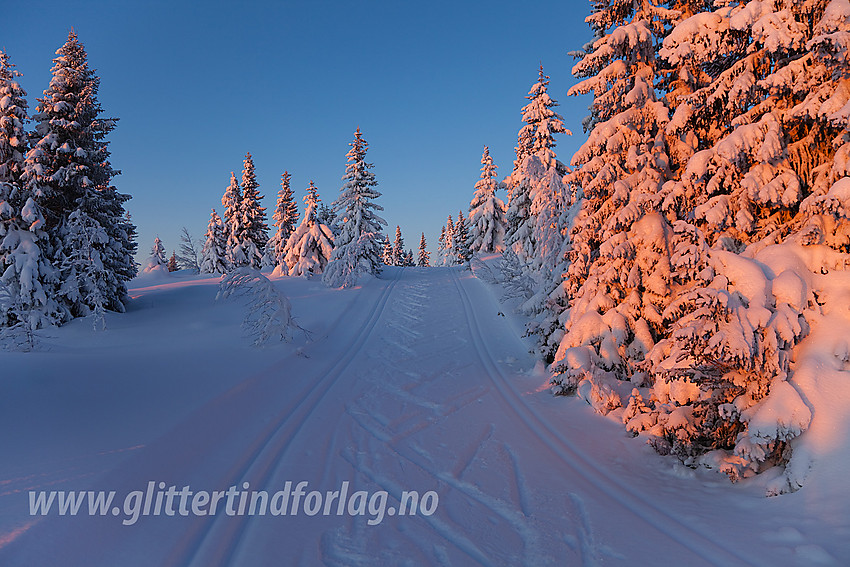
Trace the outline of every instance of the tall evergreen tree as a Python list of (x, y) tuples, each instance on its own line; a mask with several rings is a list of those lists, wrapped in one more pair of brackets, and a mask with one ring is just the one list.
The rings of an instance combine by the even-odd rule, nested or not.
[(520, 182), (520, 173), (527, 157), (537, 155), (546, 168), (559, 166), (553, 150), (555, 144), (554, 133), (570, 133), (564, 127), (562, 117), (553, 110), (558, 103), (548, 95), (549, 77), (545, 75), (541, 63), (538, 80), (533, 86), (526, 97), (530, 101), (522, 110), (522, 120), (526, 123), (519, 131), (513, 170), (507, 180), (509, 187), (509, 199), (506, 217), (506, 244), (511, 245), (519, 243), (521, 250), (524, 246), (523, 240), (530, 237), (531, 211), (530, 185)]
[(242, 198), (239, 208), (241, 219), (238, 229), (237, 239), (245, 256), (245, 265), (258, 269), (262, 267), (262, 258), (268, 239), (265, 208), (259, 206), (262, 195), (258, 192), (259, 187), (251, 154), (247, 153), (243, 163), (242, 180), (241, 186), (242, 192)]
[(225, 228), (221, 218), (213, 208), (205, 236), (205, 241), (202, 249), (200, 267), (200, 273), (223, 274), (227, 272), (226, 249), (227, 251), (226, 243)]
[(419, 247), (418, 258), (417, 265), (421, 267), (429, 267), (430, 254), (427, 250), (427, 246), (424, 231), (421, 236)]
[(469, 208), (470, 240), (470, 253), (480, 253), (501, 252), (504, 248), (505, 224), (505, 214), (504, 203), (495, 195), (499, 185), (496, 179), (496, 167), (489, 153), (489, 148), (485, 146), (481, 161), (482, 166), (480, 179), (475, 185), (475, 192)]
[(20, 187), (24, 163), (24, 157), (28, 149), (28, 136), (24, 126), (28, 120), (28, 105), (25, 98), (27, 94), (17, 81), (17, 77), (21, 76), (9, 59), (8, 53), (0, 49), (0, 101), (4, 101), (0, 105), (0, 183), (8, 183)]
[(316, 215), (320, 201), (317, 189), (311, 179), (305, 199), (306, 208), (301, 223), (290, 236), (286, 246), (287, 252), (283, 264), (279, 265), (274, 272), (279, 273), (284, 265), (288, 268), (288, 275), (296, 276), (303, 275), (307, 276), (321, 274), (327, 265), (333, 251), (333, 235), (330, 228), (319, 222)]
[(403, 266), (404, 254), (404, 242), (400, 228), (397, 224), (393, 246), (392, 255), (393, 261), (393, 265), (399, 266)]
[[(846, 56), (850, 11), (845, 3), (818, 0), (810, 2), (744, 2), (708, 8), (676, 24), (659, 52), (671, 69), (688, 69), (678, 76), (697, 78), (670, 98), (676, 110), (666, 132), (677, 144), (678, 178), (664, 185), (662, 207), (668, 218), (676, 219), (672, 238), (673, 300), (662, 314), (671, 331), (649, 354), (656, 398), (663, 400), (671, 384), (686, 383), (697, 387), (697, 399), (681, 401), (689, 418), (672, 425), (666, 417), (670, 410), (660, 403), (651, 408), (655, 421), (643, 420), (672, 452), (689, 459), (708, 449), (730, 450), (725, 467), (733, 478), (788, 460), (790, 439), (801, 432), (777, 421), (774, 435), (765, 435), (764, 420), (778, 418), (758, 415), (758, 407), (768, 407), (778, 398), (787, 409), (795, 398), (787, 382), (794, 347), (807, 334), (806, 305), (776, 297), (766, 301), (732, 268), (746, 265), (767, 246), (785, 240), (829, 246), (846, 252), (850, 246), (850, 211), (844, 190), (850, 153), (847, 113), (835, 112), (847, 99), (848, 66)], [(788, 468), (786, 490), (800, 485)], [(761, 422), (754, 432), (749, 429), (751, 418)], [(796, 398), (797, 407), (806, 407), (802, 399)]]
[(443, 251), (442, 266), (452, 266), (457, 264), (457, 257), (455, 237), (455, 224), (450, 214), (448, 215), (445, 230), (443, 246)]
[(469, 247), (469, 234), (467, 222), (462, 213), (462, 211), (459, 211), (456, 223), (455, 222), (454, 233), (455, 249), (458, 263), (465, 263), (469, 261), (471, 257), (471, 253)]
[(438, 243), (437, 258), (435, 262), (435, 266), (440, 266), (444, 265), (446, 246), (446, 227), (444, 224), (441, 228), (441, 232), (438, 239)]
[(281, 189), (278, 193), (276, 207), (272, 217), (274, 226), (277, 230), (270, 240), (267, 246), (267, 253), (271, 258), (270, 265), (278, 266), (285, 256), (285, 246), (290, 234), (294, 231), (297, 222), (298, 214), (297, 206), (294, 200), (294, 195), (290, 185), (291, 176), (286, 170), (281, 176)]
[[(570, 261), (566, 284), (570, 303), (564, 338), (554, 359), (560, 374), (555, 380), (568, 391), (586, 376), (593, 374), (598, 395), (593, 403), (603, 412), (619, 405), (611, 380), (639, 379), (645, 356), (665, 332), (662, 313), (670, 297), (670, 226), (658, 211), (661, 186), (671, 177), (665, 137), (669, 109), (656, 95), (655, 83), (660, 80), (655, 51), (672, 14), (658, 5), (658, 0), (613, 0), (595, 3), (594, 12), (587, 18), (596, 39), (586, 47), (582, 59), (574, 68), (575, 75), (586, 78), (568, 92), (572, 95), (593, 92), (592, 114), (586, 125), (591, 128), (588, 139), (572, 158), (576, 168), (568, 177), (568, 182), (582, 189), (584, 198), (572, 231)], [(591, 349), (593, 354), (585, 359), (586, 365), (568, 365), (570, 348)]]
[(224, 231), (226, 238), (226, 261), (228, 270), (249, 264), (248, 258), (243, 249), (241, 237), (244, 232), (243, 225), (243, 217), (241, 213), (241, 208), (243, 199), (241, 188), (235, 174), (231, 172), (230, 182), (222, 197)]
[[(79, 210), (102, 227), (108, 238), (106, 242), (95, 243), (104, 266), (104, 300), (108, 309), (123, 311), (126, 298), (126, 282), (134, 277), (137, 269), (133, 257), (135, 250), (135, 228), (125, 215), (124, 203), (131, 197), (117, 192), (111, 181), (118, 173), (110, 164), (107, 136), (115, 127), (117, 120), (101, 118), (102, 108), (97, 98), (100, 79), (89, 66), (85, 50), (73, 30), (54, 60), (53, 77), (33, 116), (36, 126), (31, 148), (27, 154), (23, 178), (43, 212), (50, 241), (50, 257), (56, 266), (64, 264), (75, 252), (64, 247), (71, 213)], [(78, 301), (64, 304), (69, 316), (84, 314), (92, 307), (82, 298)]]
[(27, 113), (26, 93), (16, 80), (20, 75), (11, 63), (5, 51), (0, 51), (0, 327), (10, 327), (26, 338), (19, 348), (34, 349), (32, 332), (39, 328), (61, 322), (62, 312), (54, 298), (58, 274), (54, 269), (46, 253), (50, 248), (43, 217), (32, 192), (22, 184), (24, 159), (28, 146), (28, 138), (25, 128)]
[[(333, 204), (338, 229), (332, 261), (344, 256), (348, 258), (346, 265), (357, 266), (355, 270), (361, 273), (378, 274), (381, 268), (381, 253), (382, 227), (388, 223), (375, 213), (384, 209), (373, 201), (382, 195), (374, 188), (377, 184), (374, 174), (369, 170), (373, 165), (366, 162), (368, 144), (357, 127), (354, 136), (354, 141), (349, 144), (352, 148), (346, 153), (347, 164), (340, 195)], [(329, 282), (334, 272), (329, 270), (328, 277)], [(356, 251), (347, 248), (356, 246)]]
[(393, 260), (393, 247), (388, 237), (384, 235), (384, 242), (382, 256), (382, 260), (383, 264), (389, 266), (394, 265)]

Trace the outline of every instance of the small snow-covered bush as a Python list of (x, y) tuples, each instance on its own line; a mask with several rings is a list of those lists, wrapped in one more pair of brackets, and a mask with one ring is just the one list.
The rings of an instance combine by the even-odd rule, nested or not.
[(291, 328), (298, 328), (291, 317), (291, 305), (286, 296), (279, 292), (267, 278), (255, 269), (244, 267), (228, 273), (221, 281), (216, 300), (227, 299), (231, 297), (245, 297), (248, 301), (248, 311), (242, 323), (243, 330), (252, 338), (254, 346), (263, 346), (274, 341), (291, 341)]

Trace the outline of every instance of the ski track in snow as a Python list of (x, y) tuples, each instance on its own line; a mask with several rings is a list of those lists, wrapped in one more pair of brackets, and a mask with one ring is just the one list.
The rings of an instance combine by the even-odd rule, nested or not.
[[(292, 439), (296, 437), (333, 385), (346, 371), (374, 330), (403, 272), (398, 269), (395, 280), (388, 284), (364, 324), (356, 334), (355, 338), (322, 376), (297, 403), (294, 407), (281, 413), (280, 419), (259, 450), (248, 457), (242, 470), (226, 482), (224, 486), (237, 484), (247, 477), (255, 478), (255, 486), (265, 486), (274, 467), (280, 462)], [(252, 516), (229, 516), (217, 515), (207, 529), (199, 535), (199, 541), (189, 548), (191, 560), (188, 565), (206, 566), (216, 563), (231, 564), (237, 551), (241, 536)], [(176, 561), (176, 565), (182, 565), (186, 561)]]
[[(424, 410), (419, 422), (407, 430), (399, 432), (388, 426), (392, 421), (348, 404), (345, 409), (368, 438), (358, 441), (356, 449), (347, 451), (342, 455), (356, 469), (399, 500), (402, 489), (391, 479), (379, 473), (366, 463), (365, 455), (373, 454), (368, 441), (376, 441), (385, 452), (388, 448), (402, 465), (406, 463), (488, 510), (492, 514), (503, 519), (522, 540), (522, 556), (517, 558), (522, 565), (537, 565), (549, 562), (538, 546), (541, 535), (534, 527), (529, 517), (517, 503), (488, 494), (475, 484), (461, 479), (496, 432), (493, 424), (484, 426), (483, 431), (469, 440), (460, 452), (455, 452), (452, 470), (444, 470), (438, 459), (416, 442), (401, 443), (413, 434), (432, 426), (438, 421), (479, 400), (490, 389), (479, 386), (449, 398), (442, 404), (412, 394), (408, 388), (401, 388), (390, 379), (375, 381), (375, 385), (386, 395), (416, 404)], [(483, 565), (490, 565), (499, 561), (474, 544), (462, 525), (451, 526), (433, 516), (424, 520), (434, 532), (472, 560)], [(410, 311), (411, 301), (396, 301), (385, 327), (395, 330), (399, 327), (392, 318), (398, 317), (407, 325), (414, 325), (422, 321)], [(416, 356), (416, 351), (399, 341), (381, 337), (385, 345), (399, 350), (395, 354)], [(522, 485), (518, 470), (515, 466), (512, 491), (518, 501), (522, 500), (525, 489)], [(408, 287), (402, 291), (404, 295), (427, 299), (427, 294)], [(450, 565), (446, 551), (440, 551), (440, 558), (429, 553), (429, 559)], [(392, 352), (375, 360), (393, 360), (397, 358)], [(408, 337), (420, 338), (423, 334), (411, 328)], [(408, 387), (421, 386), (422, 382), (417, 382)], [(409, 366), (418, 367), (407, 360)], [(511, 450), (502, 444), (509, 454)], [(447, 373), (441, 372), (434, 377)]]
[(595, 488), (610, 496), (626, 509), (708, 562), (717, 565), (743, 564), (758, 565), (758, 558), (750, 558), (720, 545), (707, 536), (692, 528), (633, 491), (626, 485), (611, 475), (550, 426), (541, 420), (509, 382), (485, 342), (470, 298), (455, 269), (450, 273), (463, 303), (464, 313), (472, 335), (474, 347), (496, 390), (519, 419), (567, 465)]
[[(628, 542), (646, 543), (656, 562), (685, 557), (711, 565), (759, 565), (759, 559), (740, 546), (731, 549), (631, 487), (624, 478), (607, 469), (540, 414), (539, 401), (521, 393), (519, 373), (505, 366), (519, 361), (499, 351), (510, 362), (502, 363), (494, 355), (499, 340), (509, 336), (506, 326), (490, 329), (483, 314), (499, 307), (485, 295), (485, 284), (460, 268), (426, 270), (394, 269), (388, 281), (374, 282), (365, 295), (354, 295), (319, 339), (303, 347), (309, 359), (288, 355), (203, 407), (172, 433), (146, 446), (128, 448), (154, 462), (145, 472), (179, 482), (199, 474), (207, 489), (218, 490), (250, 481), (252, 489), (275, 491), (282, 479), (308, 480), (314, 489), (338, 488), (340, 480), (351, 481), (351, 490), (387, 491), (390, 505), (397, 505), (406, 490), (436, 491), (440, 506), (433, 515), (386, 516), (380, 525), (370, 526), (362, 516), (280, 518), (218, 515), (175, 519), (179, 524), (159, 517), (111, 532), (127, 535), (87, 565), (115, 565), (118, 551), (143, 549), (161, 533), (170, 530), (169, 546), (147, 560), (170, 566), (245, 565), (264, 564), (364, 566), (389, 565), (595, 565), (639, 562), (607, 524), (608, 516), (618, 519), (617, 528), (636, 526), (639, 535), (627, 534)], [(814, 546), (799, 545), (796, 554), (814, 560), (819, 556)], [(206, 438), (222, 431), (232, 434), (219, 444)], [(279, 379), (291, 363), (299, 379)], [(803, 544), (803, 536), (782, 535), (786, 543)], [(127, 565), (144, 564), (145, 557), (129, 557)], [(208, 434), (206, 428), (223, 421), (222, 429)], [(196, 455), (186, 445), (195, 442), (202, 446)], [(138, 479), (115, 477), (130, 487)], [(64, 523), (72, 532), (80, 526)]]

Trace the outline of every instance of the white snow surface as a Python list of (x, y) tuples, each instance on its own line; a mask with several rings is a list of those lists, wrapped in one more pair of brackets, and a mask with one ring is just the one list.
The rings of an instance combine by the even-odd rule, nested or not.
[[(622, 424), (595, 414), (580, 398), (552, 397), (544, 367), (528, 353), (532, 345), (520, 339), (523, 322), (498, 300), (502, 293), (463, 268), (385, 268), (382, 275), (345, 290), (329, 289), (316, 280), (293, 277), (272, 278), (275, 287), (289, 298), (296, 323), (310, 334), (294, 331), (292, 341), (254, 349), (240, 330), (245, 304), (214, 301), (220, 278), (179, 273), (134, 283), (126, 314), (107, 314), (107, 330), (96, 334), (84, 319), (45, 333), (41, 352), (0, 354), (0, 565), (128, 566), (147, 565), (844, 565), (850, 557), (850, 484), (846, 479), (850, 458), (850, 309), (850, 277), (817, 275), (815, 288), (830, 296), (831, 311), (813, 322), (789, 380), (812, 413), (811, 425), (794, 443), (801, 490), (771, 498), (763, 497), (770, 473), (733, 484), (717, 472), (683, 467), (623, 432)], [(369, 516), (179, 516), (141, 516), (135, 525), (122, 526), (122, 516), (29, 516), (29, 490), (116, 490), (119, 498), (154, 481), (209, 492), (248, 482), (253, 490), (281, 490), (286, 481), (309, 481), (309, 490), (332, 491), (348, 480), (353, 490), (386, 490), (395, 507), (401, 490), (437, 491), (440, 505), (432, 516), (386, 516), (379, 525), (368, 525)]]

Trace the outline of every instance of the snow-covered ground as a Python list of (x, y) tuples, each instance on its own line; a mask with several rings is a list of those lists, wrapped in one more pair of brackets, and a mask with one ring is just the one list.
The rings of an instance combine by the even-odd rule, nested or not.
[[(846, 477), (850, 439), (842, 414), (846, 412), (846, 373), (829, 360), (807, 356), (805, 391), (834, 419), (819, 421), (816, 405), (811, 429), (818, 427), (814, 466), (801, 491), (767, 499), (760, 479), (731, 484), (717, 472), (684, 468), (624, 432), (622, 425), (594, 414), (582, 400), (550, 396), (546, 374), (521, 338), (522, 325), (498, 299), (500, 292), (461, 268), (387, 268), (382, 276), (351, 290), (329, 290), (316, 280), (281, 278), (274, 284), (289, 297), (299, 326), (291, 343), (256, 349), (239, 329), (245, 307), (238, 301), (215, 302), (218, 278), (162, 275), (135, 282), (128, 314), (107, 316), (107, 331), (94, 334), (91, 323), (80, 319), (43, 337), (43, 352), (0, 354), (0, 565), (598, 565), (843, 565), (850, 561), (850, 491)], [(307, 491), (361, 490), (389, 494), (384, 518), (368, 509), (363, 515), (233, 515), (142, 515), (129, 526), (122, 505), (125, 495), (146, 489), (150, 481), (197, 491), (225, 491), (232, 486), (271, 493), (307, 480)], [(116, 490), (117, 515), (30, 515), (30, 491)], [(440, 500), (432, 515), (393, 515), (403, 491), (436, 492)], [(844, 312), (819, 321), (809, 340), (814, 353), (847, 318)], [(818, 389), (818, 376), (829, 386), (830, 392)]]

